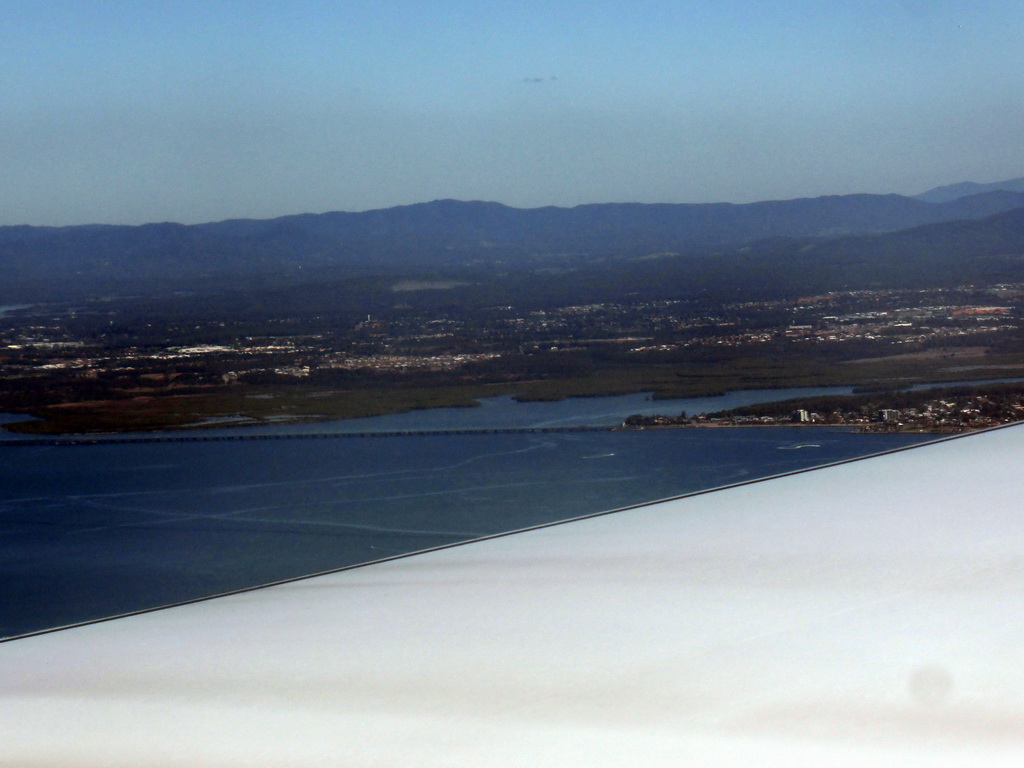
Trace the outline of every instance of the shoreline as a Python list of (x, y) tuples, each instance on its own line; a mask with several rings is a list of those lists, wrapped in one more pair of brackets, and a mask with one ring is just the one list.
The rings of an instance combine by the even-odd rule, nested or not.
[(778, 428), (825, 429), (839, 430), (864, 434), (878, 434), (882, 435), (897, 434), (937, 434), (941, 435), (960, 434), (992, 428), (998, 426), (1004, 426), (1013, 422), (1003, 422), (978, 426), (945, 428), (867, 429), (864, 425), (842, 424), (772, 423), (746, 423), (742, 424), (732, 423), (703, 422), (692, 424), (666, 425), (655, 425), (643, 427), (631, 427), (622, 429), (649, 430), (680, 429), (695, 429), (746, 428), (757, 429)]
[[(225, 429), (260, 430), (277, 427), (301, 427), (305, 425), (348, 423), (370, 418), (400, 417), (452, 409), (476, 411), (484, 401), (497, 397), (507, 398), (516, 408), (576, 401), (589, 404), (606, 399), (638, 397), (664, 408), (673, 401), (708, 403), (716, 398), (742, 397), (751, 393), (763, 393), (770, 396), (741, 405), (758, 405), (795, 401), (808, 397), (857, 397), (856, 384), (820, 387), (749, 387), (670, 398), (656, 390), (641, 387), (635, 391), (597, 394), (591, 392), (543, 398), (532, 396), (527, 392), (503, 391), (504, 387), (453, 393), (438, 401), (425, 394), (398, 407), (394, 402), (363, 402), (350, 416), (333, 413), (287, 413), (294, 406), (291, 392), (245, 394), (240, 405), (249, 405), (252, 400), (282, 400), (278, 408), (254, 416), (239, 412), (162, 412), (164, 419), (142, 417), (122, 411), (122, 423), (116, 424), (118, 414), (107, 412), (108, 419), (98, 418), (99, 428), (74, 428), (94, 414), (77, 413), (72, 426), (62, 420), (18, 413), (0, 413), (0, 439), (21, 440), (34, 438), (142, 435), (158, 432), (185, 435)], [(755, 423), (705, 423), (640, 425), (644, 428), (701, 427), (825, 426), (859, 428), (864, 424), (830, 424), (793, 422)], [(864, 429), (864, 433), (954, 434), (986, 428), (994, 423), (974, 426), (960, 425), (930, 428), (917, 426), (883, 430)], [(992, 379), (988, 380), (920, 382), (905, 387), (895, 393), (949, 387), (994, 385), (1024, 380)], [(81, 404), (70, 404), (53, 408), (81, 408)], [(343, 399), (345, 392), (331, 392), (333, 396)], [(182, 422), (190, 415), (193, 421)], [(146, 425), (138, 429), (139, 421)]]

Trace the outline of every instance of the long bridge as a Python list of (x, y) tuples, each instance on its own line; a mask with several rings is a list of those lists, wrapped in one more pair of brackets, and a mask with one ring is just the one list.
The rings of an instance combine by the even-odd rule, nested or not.
[(618, 426), (566, 426), (560, 427), (503, 428), (353, 432), (261, 434), (203, 435), (154, 435), (133, 437), (123, 436), (77, 436), (17, 439), (0, 439), (0, 447), (17, 447), (107, 445), (230, 441), (285, 440), (441, 436), (457, 436), (491, 434), (545, 434), (622, 431), (630, 428)]

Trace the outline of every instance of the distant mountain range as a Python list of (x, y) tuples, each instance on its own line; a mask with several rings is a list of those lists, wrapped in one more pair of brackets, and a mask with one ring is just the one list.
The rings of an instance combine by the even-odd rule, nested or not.
[(522, 310), (604, 302), (625, 303), (664, 300), (688, 300), (714, 304), (753, 300), (784, 300), (836, 290), (930, 288), (1024, 282), (1024, 207), (981, 219), (943, 222), (890, 233), (822, 238), (776, 237), (715, 250), (556, 260), (556, 266), (527, 266), (517, 269), (486, 269), (467, 267), (418, 272), (420, 290), (398, 288), (418, 281), (403, 279), (382, 269), (372, 274), (340, 276), (321, 270), (303, 280), (221, 291), (215, 295), (174, 297), (163, 300), (147, 299), (136, 312), (150, 313), (158, 309), (166, 317), (225, 317), (257, 323), (273, 316), (346, 323), (370, 314), (383, 316), (400, 307), (416, 312), (472, 312), (490, 307), (513, 305)]
[(950, 202), (962, 198), (994, 191), (1024, 192), (1024, 178), (1017, 178), (998, 182), (983, 184), (972, 182), (963, 182), (955, 184), (937, 187), (914, 197), (916, 199), (933, 203), (941, 203)]
[(967, 183), (932, 190), (914, 198), (895, 195), (850, 195), (745, 204), (598, 204), (567, 208), (518, 209), (495, 203), (446, 200), (359, 213), (306, 214), (266, 220), (235, 220), (190, 226), (168, 223), (137, 226), (0, 227), (0, 302), (11, 303), (104, 294), (145, 293), (306, 283), (312, 281), (457, 268), (496, 271), (541, 269), (596, 260), (629, 259), (667, 251), (696, 258), (753, 248), (758, 252), (789, 248), (778, 243), (765, 247), (763, 240), (801, 241), (798, 251), (828, 260), (863, 249), (899, 260), (900, 248), (919, 254), (924, 241), (935, 254), (952, 246), (970, 252), (978, 244), (999, 242), (1002, 249), (1021, 250), (1017, 229), (1000, 224), (999, 214), (1024, 208), (1024, 179), (1004, 183), (1011, 190)]

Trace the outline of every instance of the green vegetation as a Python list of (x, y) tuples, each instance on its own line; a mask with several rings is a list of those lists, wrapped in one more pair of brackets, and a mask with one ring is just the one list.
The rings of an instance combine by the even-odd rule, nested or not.
[(523, 401), (558, 400), (570, 397), (590, 397), (650, 391), (657, 398), (685, 398), (711, 396), (734, 390), (837, 386), (894, 387), (930, 382), (1021, 376), (1020, 358), (1011, 355), (981, 356), (956, 359), (963, 370), (951, 371), (942, 356), (923, 360), (901, 358), (835, 365), (792, 354), (787, 358), (747, 356), (713, 362), (601, 369), (575, 376), (486, 383), (460, 383), (454, 379), (441, 386), (382, 379), (359, 387), (333, 388), (299, 380), (273, 386), (238, 383), (115, 393), (115, 397), (66, 400), (19, 409), (41, 419), (9, 425), (11, 431), (36, 434), (124, 432), (280, 421), (313, 421), (382, 415), (436, 407), (473, 407), (479, 398), (507, 394)]

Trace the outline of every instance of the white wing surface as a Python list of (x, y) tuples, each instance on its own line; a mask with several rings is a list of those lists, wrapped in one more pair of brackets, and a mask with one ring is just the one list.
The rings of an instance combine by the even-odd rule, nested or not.
[(1019, 468), (1024, 450), (1024, 427), (1010, 427), (867, 459), (409, 557), (265, 589), (0, 644), (0, 765), (21, 767), (218, 766), (472, 767), (667, 766), (857, 766), (1024, 766), (1024, 525)]

